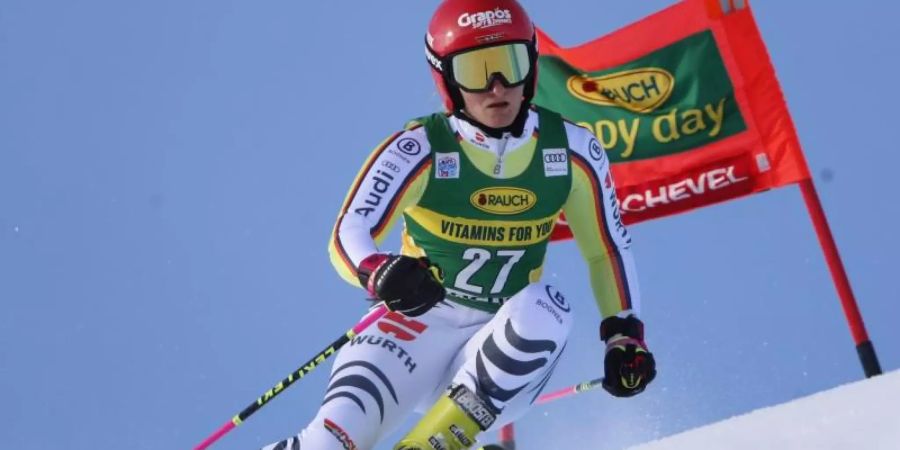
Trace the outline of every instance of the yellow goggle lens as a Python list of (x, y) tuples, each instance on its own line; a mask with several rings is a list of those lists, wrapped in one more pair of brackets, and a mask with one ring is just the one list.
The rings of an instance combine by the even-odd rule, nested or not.
[(478, 49), (453, 56), (451, 60), (452, 73), (454, 82), (462, 88), (469, 91), (487, 90), (495, 76), (502, 76), (507, 86), (514, 86), (524, 81), (529, 74), (530, 68), (529, 53), (526, 44), (516, 43)]

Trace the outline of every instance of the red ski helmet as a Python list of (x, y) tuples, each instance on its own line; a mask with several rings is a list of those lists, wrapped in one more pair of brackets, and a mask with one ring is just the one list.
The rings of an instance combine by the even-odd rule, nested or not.
[(477, 83), (486, 83), (488, 88), (496, 77), (506, 86), (524, 85), (525, 105), (534, 97), (537, 78), (537, 55), (535, 29), (529, 16), (516, 0), (445, 0), (438, 7), (431, 19), (426, 36), (426, 55), (436, 86), (442, 97), (445, 107), (450, 111), (461, 109), (464, 105), (460, 90), (482, 91), (487, 89), (475, 88), (466, 88), (466, 74), (459, 73), (463, 64), (462, 58), (468, 56), (481, 49), (491, 59), (490, 64), (484, 64), (480, 71), (468, 74), (468, 78), (478, 77)]

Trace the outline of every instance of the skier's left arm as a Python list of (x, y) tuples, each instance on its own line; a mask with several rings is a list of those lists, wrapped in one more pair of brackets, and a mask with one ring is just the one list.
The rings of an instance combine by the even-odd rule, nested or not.
[(606, 343), (604, 388), (615, 396), (631, 396), (641, 392), (655, 376), (655, 362), (644, 341), (643, 324), (638, 317), (640, 301), (635, 264), (630, 250), (631, 238), (622, 222), (608, 157), (591, 132), (574, 124), (565, 123), (571, 150), (572, 185), (568, 199), (563, 208), (568, 225), (583, 256), (587, 262), (593, 293), (603, 318), (600, 329), (600, 337)]
[(631, 238), (621, 219), (608, 158), (599, 143), (588, 130), (566, 122), (566, 128), (571, 148), (572, 185), (568, 199), (562, 209), (582, 255), (587, 262), (592, 290), (602, 317), (638, 315), (640, 306), (640, 296), (635, 265), (630, 248)]

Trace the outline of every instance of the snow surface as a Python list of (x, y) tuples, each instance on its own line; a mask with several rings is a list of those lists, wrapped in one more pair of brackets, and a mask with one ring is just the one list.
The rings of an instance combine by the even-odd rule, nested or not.
[(749, 413), (631, 448), (630, 450), (686, 450), (717, 449), (740, 450), (779, 449), (851, 450), (900, 450), (900, 370), (872, 378), (848, 384), (780, 405), (760, 409)]

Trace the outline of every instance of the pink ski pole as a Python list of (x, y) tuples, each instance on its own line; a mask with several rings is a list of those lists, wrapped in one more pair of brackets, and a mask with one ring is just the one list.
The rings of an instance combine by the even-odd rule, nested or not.
[(328, 347), (292, 373), (265, 393), (226, 423), (215, 432), (193, 449), (196, 450), (205, 450), (224, 435), (239, 425), (289, 386), (311, 372), (355, 336), (362, 332), (369, 326), (380, 319), (387, 313), (387, 308), (381, 304), (372, 310), (357, 324), (334, 342)]
[(603, 378), (599, 378), (572, 386), (550, 393), (542, 395), (536, 401), (537, 404), (542, 404), (554, 401), (558, 399), (590, 390), (594, 389), (602, 385), (603, 381)]
[[(536, 400), (535, 404), (545, 404), (572, 395), (594, 389), (602, 385), (604, 378), (599, 378), (572, 386), (550, 393), (542, 395)], [(514, 432), (514, 423), (509, 423), (501, 428), (499, 432), (500, 442), (500, 446), (484, 446), (485, 450), (498, 448), (504, 450), (515, 450), (516, 446)]]

